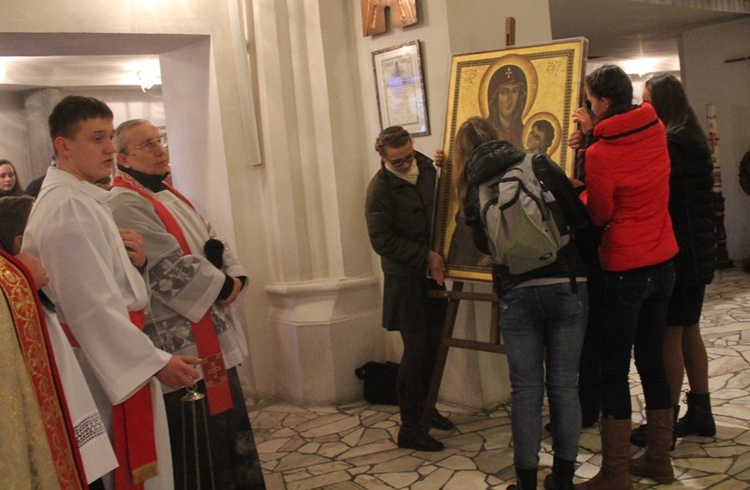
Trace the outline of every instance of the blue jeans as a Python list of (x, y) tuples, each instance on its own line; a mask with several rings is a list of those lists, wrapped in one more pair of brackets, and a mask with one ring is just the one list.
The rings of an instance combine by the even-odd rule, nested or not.
[(675, 278), (673, 266), (670, 260), (657, 265), (620, 272), (604, 272), (604, 312), (602, 360), (603, 394), (602, 410), (603, 416), (618, 419), (630, 419), (632, 410), (629, 386), (629, 375), (632, 349), (634, 353), (636, 366), (642, 383), (647, 409), (664, 409), (672, 407), (669, 387), (663, 362), (663, 344), (667, 313)]
[(500, 297), (500, 324), (508, 361), (512, 391), (512, 406), (511, 419), (514, 444), (514, 463), (517, 468), (529, 469), (538, 467), (542, 426), (541, 422), (545, 380), (545, 354), (546, 358), (546, 385), (550, 407), (554, 455), (562, 459), (576, 460), (581, 420), (577, 381), (580, 355), (585, 334), (588, 305), (588, 291), (585, 283), (577, 283), (577, 293), (573, 293), (569, 282), (559, 284), (518, 288)]

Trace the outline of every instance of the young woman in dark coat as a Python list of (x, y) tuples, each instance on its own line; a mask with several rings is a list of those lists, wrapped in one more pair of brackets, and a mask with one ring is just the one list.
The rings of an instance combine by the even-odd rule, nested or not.
[(454, 424), (435, 410), (428, 428), (421, 425), (421, 419), (435, 361), (446, 305), (446, 300), (428, 296), (429, 290), (444, 290), (443, 279), (444, 266), (442, 257), (431, 249), (430, 237), (434, 207), (437, 172), (430, 158), (414, 150), (410, 134), (403, 127), (393, 126), (383, 130), (376, 140), (375, 148), (381, 159), (381, 167), (371, 180), (367, 190), (365, 212), (369, 237), (373, 250), (380, 256), (384, 279), (382, 324), (388, 331), (399, 331), (403, 342), (403, 352), (397, 377), (397, 393), (402, 424), (397, 439), (398, 446), (423, 451), (441, 451), (445, 445), (429, 434), (430, 427), (452, 431)]
[[(688, 413), (674, 426), (674, 437), (694, 434), (713, 437), (717, 431), (711, 409), (708, 380), (708, 360), (699, 325), (706, 284), (712, 281), (716, 265), (716, 242), (713, 191), (712, 158), (706, 137), (699, 125), (682, 86), (677, 78), (669, 74), (656, 76), (647, 81), (643, 93), (643, 100), (652, 104), (666, 128), (669, 153), (671, 164), (669, 210), (680, 251), (674, 259), (676, 279), (669, 306), (664, 342), (664, 358), (676, 421), (679, 411), (679, 396), (683, 382), (683, 373), (687, 372), (690, 390), (687, 395)], [(634, 434), (633, 443), (642, 446), (646, 444), (645, 430), (641, 429)]]

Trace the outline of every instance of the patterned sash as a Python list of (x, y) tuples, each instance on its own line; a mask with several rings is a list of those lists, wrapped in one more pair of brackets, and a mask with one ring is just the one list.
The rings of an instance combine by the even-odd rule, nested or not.
[[(210, 414), (215, 415), (231, 409), (233, 405), (224, 361), (214, 324), (208, 310), (198, 322), (192, 324), (192, 329), (199, 355), (204, 361), (202, 367), (208, 400)], [(178, 223), (166, 207), (149, 192), (144, 189), (140, 184), (127, 174), (117, 174), (114, 179), (113, 186), (125, 188), (134, 191), (149, 201), (168, 232), (176, 239), (184, 255), (190, 255), (191, 251), (184, 235)], [(168, 189), (194, 210), (193, 205), (180, 193), (171, 186), (165, 183)]]
[(45, 433), (52, 455), (61, 489), (76, 489), (87, 488), (83, 466), (59, 375), (55, 361), (44, 316), (40, 313), (41, 306), (28, 270), (22, 263), (0, 249), (0, 288), (8, 303), (28, 374), (35, 392), (43, 421)]

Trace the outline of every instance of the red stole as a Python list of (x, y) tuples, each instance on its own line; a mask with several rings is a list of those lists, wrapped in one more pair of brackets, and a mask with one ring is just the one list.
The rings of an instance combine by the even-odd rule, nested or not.
[[(150, 384), (148, 382), (125, 401), (112, 407), (113, 431), (113, 446), (119, 465), (115, 470), (115, 490), (142, 490), (144, 481), (159, 474), (155, 438), (152, 399)], [(142, 332), (145, 326), (145, 315), (143, 310), (129, 312), (130, 321)], [(68, 339), (73, 347), (80, 347), (66, 323), (61, 325)]]
[[(152, 400), (150, 383), (147, 383), (125, 401), (113, 406), (113, 412), (114, 448), (119, 464), (115, 471), (115, 484), (116, 490), (130, 489), (142, 489), (144, 481), (159, 474), (156, 449)], [(145, 326), (145, 315), (143, 310), (129, 312), (131, 322), (142, 332)]]
[[(208, 310), (198, 322), (192, 324), (192, 329), (199, 355), (204, 361), (202, 365), (210, 415), (216, 415), (232, 408), (232, 401), (223, 356), (214, 325)], [(114, 177), (113, 186), (125, 188), (134, 191), (149, 201), (168, 232), (176, 239), (183, 254), (188, 255), (192, 253), (178, 223), (166, 207), (149, 192), (144, 189), (136, 180), (126, 174), (119, 174)], [(169, 190), (194, 210), (195, 209), (188, 199), (167, 183), (163, 183)]]
[(0, 249), (0, 289), (7, 300), (22, 353), (41, 413), (46, 437), (51, 451), (61, 489), (76, 489), (87, 488), (87, 484), (72, 421), (69, 412), (50, 341), (46, 323), (37, 293), (29, 272), (22, 263)]

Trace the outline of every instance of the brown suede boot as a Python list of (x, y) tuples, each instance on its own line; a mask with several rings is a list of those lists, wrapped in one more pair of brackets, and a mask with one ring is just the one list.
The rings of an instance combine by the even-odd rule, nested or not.
[(672, 442), (672, 435), (674, 419), (674, 409), (646, 410), (648, 428), (647, 433), (648, 438), (645, 453), (639, 457), (630, 461), (630, 472), (635, 475), (648, 477), (661, 484), (671, 483), (675, 480), (674, 473), (670, 458), (670, 449)]
[(601, 427), (602, 450), (603, 460), (602, 467), (598, 474), (588, 481), (574, 486), (575, 490), (632, 490), (632, 483), (628, 468), (630, 457), (631, 419), (623, 419), (601, 418)]

